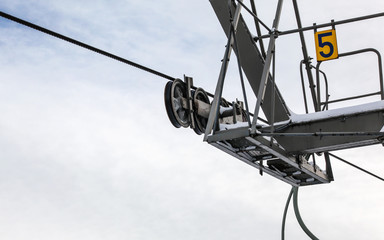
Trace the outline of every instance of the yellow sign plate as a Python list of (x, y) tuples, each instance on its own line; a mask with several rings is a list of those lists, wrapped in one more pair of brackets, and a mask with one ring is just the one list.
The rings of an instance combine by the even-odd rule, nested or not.
[(324, 61), (338, 58), (338, 53), (336, 36), (336, 32), (333, 28), (332, 30), (328, 30), (317, 32), (315, 32), (315, 39), (316, 49), (317, 61)]

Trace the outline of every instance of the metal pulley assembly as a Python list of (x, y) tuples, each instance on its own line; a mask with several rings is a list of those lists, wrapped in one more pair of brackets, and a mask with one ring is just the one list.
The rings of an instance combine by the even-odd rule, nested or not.
[(197, 91), (192, 91), (194, 108), (194, 113), (193, 115), (195, 124), (194, 131), (199, 135), (203, 134), (205, 131), (206, 125), (207, 125), (210, 108), (210, 102), (209, 98), (207, 94), (202, 88), (199, 88), (195, 90)]
[(188, 127), (190, 124), (190, 114), (187, 105), (187, 92), (184, 83), (179, 79), (174, 80), (176, 81), (171, 81), (167, 83), (165, 89), (164, 98), (167, 114), (172, 124), (177, 128), (184, 127)]
[(190, 126), (196, 133), (200, 135), (205, 132), (205, 128), (207, 124), (210, 108), (210, 101), (208, 96), (206, 92), (201, 88), (194, 90), (191, 89), (192, 83), (192, 78), (186, 77), (186, 83), (179, 79), (173, 81), (168, 82), (165, 87), (164, 98), (167, 114), (173, 126), (177, 128), (184, 127), (186, 128)]
[[(192, 78), (185, 77), (185, 81), (178, 79), (168, 82), (165, 87), (164, 98), (167, 114), (173, 126), (177, 128), (184, 127), (190, 127), (194, 130), (196, 134), (200, 135), (204, 133), (208, 122), (208, 119), (211, 108), (210, 100), (207, 93), (202, 88), (192, 89)], [(220, 119), (217, 123), (217, 129), (219, 124), (232, 124), (244, 120), (242, 116), (244, 112), (242, 104), (240, 102), (230, 105), (225, 99), (221, 99)]]

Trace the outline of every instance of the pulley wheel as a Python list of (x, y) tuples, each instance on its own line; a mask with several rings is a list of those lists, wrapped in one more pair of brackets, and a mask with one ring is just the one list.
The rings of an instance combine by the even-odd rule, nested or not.
[[(194, 130), (196, 134), (200, 135), (204, 133), (207, 125), (208, 119), (197, 114), (197, 110), (196, 108), (194, 116), (195, 122), (195, 126)], [(205, 103), (210, 104), (210, 102), (207, 93), (201, 88), (197, 88), (193, 95), (193, 99), (196, 107), (196, 103), (198, 99), (199, 100)]]
[(177, 128), (183, 127), (187, 127), (190, 125), (189, 114), (189, 110), (184, 108), (183, 109), (183, 105), (182, 98), (187, 99), (187, 95), (185, 85), (180, 79), (176, 79), (175, 81), (167, 83), (165, 89), (164, 97), (167, 114), (172, 124)]

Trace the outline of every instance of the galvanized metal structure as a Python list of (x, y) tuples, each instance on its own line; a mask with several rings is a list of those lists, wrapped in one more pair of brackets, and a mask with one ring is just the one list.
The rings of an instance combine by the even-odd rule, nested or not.
[[(378, 57), (380, 90), (376, 92), (344, 99), (329, 101), (328, 96), (328, 87), (325, 91), (326, 99), (321, 102), (320, 75), (320, 61), (316, 69), (316, 86), (313, 75), (311, 63), (306, 47), (303, 31), (377, 17), (384, 14), (377, 14), (343, 21), (303, 28), (296, 0), (293, 2), (298, 29), (285, 33), (278, 30), (283, 0), (278, 0), (273, 26), (269, 29), (257, 16), (255, 3), (251, 0), (251, 10), (240, 0), (209, 0), (228, 39), (215, 92), (211, 104), (204, 90), (192, 90), (192, 79), (186, 76), (183, 85), (180, 79), (166, 86), (165, 101), (171, 122), (177, 127), (190, 126), (198, 133), (204, 133), (204, 141), (254, 167), (294, 186), (300, 186), (327, 183), (333, 180), (329, 151), (383, 143), (384, 137), (384, 95), (381, 56), (375, 49), (365, 49), (338, 55), (342, 57), (374, 50)], [(299, 32), (302, 45), (303, 57), (301, 64), (305, 66), (315, 112), (308, 113), (307, 101), (305, 100), (307, 114), (298, 115), (290, 111), (276, 85), (274, 77), (275, 44), (279, 35)], [(232, 52), (236, 54), (242, 86), (244, 102), (235, 102), (228, 104), (222, 97), (228, 64)], [(334, 102), (369, 96), (380, 95), (380, 100), (376, 102), (329, 111), (328, 105)], [(250, 113), (241, 69), (243, 70), (257, 100), (253, 114)], [(243, 8), (254, 17), (257, 37), (252, 34), (241, 14)], [(325, 169), (321, 169), (315, 164), (317, 155), (324, 155)], [(260, 24), (269, 31), (269, 35), (260, 35)], [(263, 39), (269, 37), (268, 46), (265, 53)], [(266, 120), (260, 121), (260, 110), (264, 113)], [(193, 96), (200, 95), (199, 99)]]

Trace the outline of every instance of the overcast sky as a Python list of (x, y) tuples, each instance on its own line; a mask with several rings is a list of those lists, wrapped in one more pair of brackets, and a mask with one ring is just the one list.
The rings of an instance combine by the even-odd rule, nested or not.
[[(0, 18), (0, 240), (97, 239), (177, 240), (202, 239), (232, 240), (237, 239), (280, 239), (281, 220), (286, 199), (291, 186), (268, 175), (260, 176), (257, 170), (207, 144), (190, 129), (176, 129), (169, 122), (163, 102), (163, 93), (166, 80), (96, 54)], [(194, 78), (194, 85), (213, 93), (220, 69), (226, 39), (208, 0), (185, 1), (79, 0), (52, 1), (46, 0), (1, 0), (0, 10), (100, 48), (178, 78), (185, 74)], [(309, 229), (321, 239), (382, 239), (384, 235), (384, 190), (384, 183), (333, 158), (334, 183), (300, 188), (299, 205), (302, 216)], [(323, 69), (329, 77), (331, 98), (346, 97), (380, 90), (375, 54), (364, 55), (323, 63)], [(297, 113), (305, 113), (301, 94), (299, 64), (302, 58), (299, 37), (295, 35), (277, 38), (277, 84), (290, 109)], [(352, 1), (348, 0), (298, 1), (304, 26), (376, 13), (384, 11), (384, 2), (380, 0)], [(384, 51), (382, 26), (384, 19), (380, 18), (352, 24), (336, 26), (340, 53), (371, 47)], [(383, 146), (376, 146), (340, 151), (333, 153), (384, 177)], [(223, 95), (229, 100), (242, 97), (235, 61), (232, 61)], [(286, 239), (308, 239), (297, 223), (292, 207), (287, 214)], [(259, 17), (271, 27), (277, 1), (256, 1)], [(296, 28), (291, 1), (285, 1), (280, 30)], [(306, 37), (309, 54), (315, 58), (313, 32), (306, 32)], [(376, 97), (351, 103), (356, 104), (380, 99)]]

